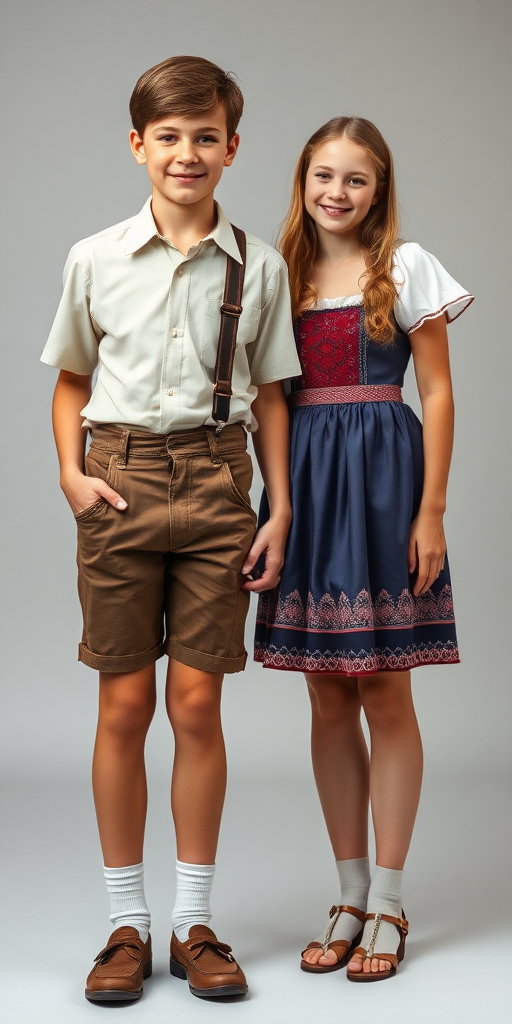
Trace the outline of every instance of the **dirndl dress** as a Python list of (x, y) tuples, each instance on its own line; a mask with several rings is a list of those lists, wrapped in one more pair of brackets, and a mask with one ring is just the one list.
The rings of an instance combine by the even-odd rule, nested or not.
[[(392, 345), (373, 343), (365, 329), (361, 295), (323, 300), (302, 315), (294, 325), (303, 374), (292, 382), (290, 400), (290, 465), (293, 518), (279, 587), (259, 595), (254, 658), (268, 668), (358, 676), (383, 671), (407, 670), (418, 665), (459, 662), (448, 558), (434, 585), (420, 598), (413, 595), (414, 578), (409, 575), (407, 555), (410, 526), (420, 506), (423, 482), (422, 424), (402, 400), (401, 387), (411, 352), (409, 334), (444, 311), (448, 321), (454, 320), (474, 298), (452, 279), (437, 260), (415, 243), (403, 243), (395, 252), (393, 274), (397, 289), (395, 308), (396, 334)], [(260, 526), (268, 517), (268, 502), (264, 492), (260, 510)]]

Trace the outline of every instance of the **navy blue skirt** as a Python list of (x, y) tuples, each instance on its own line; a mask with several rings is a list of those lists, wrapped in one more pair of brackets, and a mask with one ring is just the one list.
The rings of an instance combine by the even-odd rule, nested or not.
[[(409, 575), (407, 555), (410, 526), (418, 511), (423, 487), (422, 426), (412, 410), (401, 402), (371, 401), (305, 406), (291, 410), (291, 493), (293, 518), (280, 585), (259, 597), (254, 657), (266, 667), (307, 672), (359, 675), (407, 669), (421, 665), (459, 662), (448, 562), (430, 590), (420, 598), (413, 595), (414, 578)], [(260, 526), (268, 517), (268, 502), (264, 493), (260, 510)]]

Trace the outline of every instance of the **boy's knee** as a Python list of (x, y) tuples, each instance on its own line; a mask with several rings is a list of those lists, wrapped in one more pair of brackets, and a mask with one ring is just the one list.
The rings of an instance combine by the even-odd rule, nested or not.
[(128, 739), (142, 733), (144, 736), (148, 729), (154, 713), (155, 703), (153, 699), (141, 694), (131, 694), (120, 698), (110, 700), (100, 705), (100, 725), (114, 735)]
[(186, 733), (200, 736), (208, 733), (213, 729), (217, 727), (220, 720), (220, 689), (212, 684), (194, 686), (172, 696), (169, 703), (169, 716), (175, 733)]

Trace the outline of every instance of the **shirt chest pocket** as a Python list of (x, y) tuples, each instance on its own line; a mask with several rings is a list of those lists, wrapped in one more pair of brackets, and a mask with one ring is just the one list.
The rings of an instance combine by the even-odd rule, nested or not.
[[(209, 368), (214, 369), (216, 362), (221, 319), (220, 308), (220, 301), (212, 299), (207, 299), (205, 305), (201, 357), (203, 364)], [(242, 313), (238, 322), (236, 345), (237, 349), (251, 343), (256, 340), (261, 313), (260, 308), (244, 304)]]

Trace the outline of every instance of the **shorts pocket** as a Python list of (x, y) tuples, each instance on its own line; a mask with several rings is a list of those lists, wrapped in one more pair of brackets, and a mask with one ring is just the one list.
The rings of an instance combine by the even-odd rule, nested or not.
[(222, 464), (222, 470), (223, 480), (228, 492), (244, 510), (248, 511), (256, 522), (257, 516), (250, 502), (249, 491), (252, 481), (253, 474), (252, 459), (246, 451), (242, 451), (225, 456), (225, 460)]
[[(94, 441), (85, 457), (85, 476), (103, 479), (107, 484), (115, 489), (114, 481), (116, 473), (117, 454), (103, 451), (105, 450), (94, 448)], [(75, 521), (79, 523), (100, 519), (110, 504), (103, 497), (99, 497), (93, 503), (74, 515)]]

